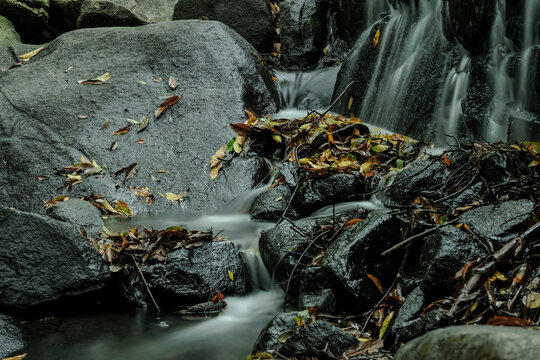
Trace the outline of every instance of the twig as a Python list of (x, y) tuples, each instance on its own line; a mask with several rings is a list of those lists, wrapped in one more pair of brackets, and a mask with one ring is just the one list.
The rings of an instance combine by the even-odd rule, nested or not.
[(444, 224), (437, 225), (437, 226), (429, 229), (421, 233), (412, 236), (400, 242), (382, 253), (381, 256), (385, 256), (394, 251), (402, 248), (403, 247), (419, 238), (423, 237), (432, 233), (436, 231), (442, 227), (450, 225), (455, 223), (459, 220), (458, 219), (454, 219)]
[(346, 87), (340, 94), (332, 103), (320, 117), (324, 117), (337, 103), (345, 94), (349, 89), (355, 82), (356, 81), (351, 81)]
[(153, 303), (157, 310), (157, 313), (160, 314), (160, 308), (153, 296), (153, 295), (145, 278), (133, 254), (130, 254), (136, 267), (137, 268), (142, 280)]
[(289, 210), (290, 207), (302, 182), (302, 179), (300, 178), (289, 200), (285, 209), (282, 214), (278, 220), (276, 224), (276, 226), (280, 224), (286, 215)]

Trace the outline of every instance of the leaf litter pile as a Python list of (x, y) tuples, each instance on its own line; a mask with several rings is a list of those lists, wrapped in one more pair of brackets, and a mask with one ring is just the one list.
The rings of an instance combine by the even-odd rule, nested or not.
[[(455, 226), (488, 251), (489, 255), (466, 262), (452, 280), (455, 292), (434, 300), (422, 309), (420, 317), (437, 310), (441, 326), (453, 324), (481, 324), (528, 327), (540, 326), (540, 189), (540, 143), (524, 142), (517, 144), (487, 144), (479, 143), (463, 144), (456, 139), (456, 144), (439, 156), (423, 155), (423, 144), (399, 134), (373, 134), (358, 118), (312, 113), (301, 119), (288, 120), (257, 116), (247, 108), (248, 121), (230, 126), (237, 134), (229, 143), (218, 150), (211, 160), (211, 178), (217, 177), (225, 164), (238, 154), (255, 154), (275, 160), (293, 163), (303, 172), (303, 180), (340, 172), (353, 173), (367, 179), (378, 173), (387, 178), (400, 171), (408, 164), (418, 159), (443, 164), (446, 174), (443, 181), (422, 192), (406, 206), (396, 206), (392, 211), (403, 223), (403, 240), (380, 255), (385, 256), (397, 250), (408, 249), (391, 286), (385, 288), (374, 274), (366, 274), (381, 294), (380, 301), (369, 311), (359, 315), (331, 316), (327, 319), (359, 339), (359, 344), (342, 355), (341, 359), (367, 355), (371, 358), (389, 358), (390, 352), (384, 348), (384, 341), (388, 334), (388, 330), (406, 297), (402, 292), (401, 280), (408, 260), (409, 246), (444, 226)], [(531, 199), (535, 209), (528, 216), (526, 228), (513, 232), (503, 241), (473, 232), (467, 223), (461, 222), (460, 215), (477, 207), (519, 199)], [(286, 292), (291, 281), (307, 267), (320, 265), (325, 255), (325, 249), (344, 231), (362, 221), (367, 214), (360, 211), (352, 216), (337, 216), (310, 234), (298, 232), (306, 240), (290, 251), (296, 255), (297, 264), (289, 276)], [(315, 307), (298, 312), (296, 319), (298, 328), (282, 334), (278, 340), (283, 344), (296, 332), (318, 318), (325, 318), (328, 314), (319, 314)], [(467, 204), (455, 207), (451, 201), (464, 193), (472, 191), (473, 185), (481, 188)], [(286, 358), (277, 353), (257, 353), (247, 359), (263, 359)], [(374, 192), (400, 187), (398, 183), (383, 188)], [(311, 360), (316, 357), (303, 356), (289, 359)], [(499, 159), (499, 168), (489, 159)], [(416, 173), (403, 180), (407, 181), (420, 174)], [(501, 172), (501, 166), (505, 170), (497, 177), (493, 173)]]

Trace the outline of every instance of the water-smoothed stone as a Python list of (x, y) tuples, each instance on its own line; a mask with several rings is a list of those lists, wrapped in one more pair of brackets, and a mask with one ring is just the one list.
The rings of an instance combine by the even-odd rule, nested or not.
[(316, 307), (319, 311), (327, 313), (333, 313), (336, 309), (337, 300), (328, 278), (320, 266), (310, 266), (303, 271), (300, 283), (300, 287), (298, 299), (298, 307), (301, 309)]
[(369, 274), (376, 277), (384, 288), (389, 287), (397, 272), (402, 254), (401, 250), (384, 257), (380, 254), (394, 245), (401, 237), (399, 220), (389, 214), (371, 213), (366, 219), (347, 230), (329, 246), (321, 266), (327, 274), (338, 299), (342, 305), (353, 307), (357, 310), (369, 308), (379, 300), (381, 294), (374, 283), (366, 274)]
[(296, 312), (284, 312), (275, 316), (264, 328), (261, 332), (252, 350), (253, 354), (260, 352), (264, 352), (272, 350), (276, 350), (281, 347), (282, 343), (278, 340), (281, 335), (298, 327), (295, 318), (297, 314)]
[(77, 29), (86, 28), (121, 26), (141, 26), (149, 23), (148, 20), (124, 7), (112, 1), (98, 0), (85, 0), (81, 8), (81, 13), (77, 21)]
[(239, 33), (260, 52), (267, 53), (272, 51), (275, 31), (272, 22), (272, 17), (265, 0), (223, 0), (219, 1), (211, 0), (179, 0), (174, 9), (173, 20), (194, 19), (207, 18), (207, 19), (220, 21)]
[[(276, 220), (280, 218), (286, 210), (291, 196), (291, 191), (287, 185), (281, 185), (266, 191), (257, 196), (252, 205), (250, 210), (250, 214), (253, 219), (262, 220)], [(288, 216), (294, 216), (293, 214), (288, 214)]]
[(23, 335), (19, 325), (18, 321), (12, 317), (6, 315), (0, 314), (0, 358), (4, 358), (13, 355), (19, 355), (24, 346)]
[(295, 250), (298, 248), (302, 248), (303, 244), (307, 244), (319, 234), (315, 231), (320, 229), (319, 223), (324, 223), (325, 219), (302, 219), (293, 222), (283, 221), (278, 225), (262, 233), (259, 242), (259, 247), (262, 259), (269, 272), (274, 275), (278, 283), (289, 295), (298, 293), (298, 286), (300, 276), (307, 263), (316, 254), (317, 248), (313, 245), (300, 260), (301, 252)]
[(53, 205), (46, 209), (46, 214), (55, 219), (73, 224), (78, 228), (80, 227), (84, 228), (87, 234), (90, 239), (97, 238), (102, 230), (103, 222), (100, 211), (93, 205), (86, 201), (78, 199), (70, 199), (70, 200)]
[(4, 16), (0, 16), (0, 45), (13, 46), (21, 42), (19, 34), (17, 33), (10, 20), (9, 20)]
[(322, 8), (324, 1), (316, 0), (290, 0), (280, 3), (280, 30), (281, 52), (281, 64), (286, 67), (291, 68), (303, 68), (311, 66), (317, 63), (323, 54), (326, 26), (325, 22), (326, 14)]
[(482, 206), (469, 210), (461, 215), (460, 221), (468, 225), (472, 232), (492, 240), (503, 241), (508, 237), (517, 236), (522, 232), (526, 230), (528, 226), (528, 221), (531, 217), (532, 212), (534, 208), (534, 203), (530, 200), (524, 198), (519, 200), (512, 200), (496, 204)]
[(444, 163), (435, 159), (427, 159), (413, 162), (396, 175), (393, 181), (394, 186), (391, 186), (386, 192), (387, 196), (396, 203), (404, 205), (409, 203), (419, 196), (429, 196), (430, 189), (435, 188), (445, 180), (448, 173)]
[(428, 332), (448, 325), (449, 321), (444, 315), (443, 310), (435, 309), (406, 322), (402, 322), (399, 327), (395, 327), (392, 333), (390, 328), (388, 336), (385, 340), (385, 345), (395, 350), (401, 345), (406, 342), (416, 338)]
[(495, 181), (500, 182), (506, 180), (510, 174), (509, 174), (508, 170), (507, 159), (505, 155), (502, 151), (495, 151), (485, 154), (480, 160), (480, 173), (482, 177), (489, 181)]
[(81, 7), (85, 0), (50, 0), (49, 13), (49, 18), (47, 28), (52, 37), (56, 37), (62, 34), (62, 33), (76, 29), (77, 20), (81, 13)]
[(16, 60), (12, 51), (8, 46), (4, 45), (0, 45), (0, 74), (4, 72), (8, 71), (11, 66), (16, 63)]
[(425, 295), (420, 287), (416, 287), (411, 293), (406, 296), (405, 300), (399, 309), (393, 321), (389, 330), (393, 333), (399, 332), (402, 327), (409, 321), (416, 317), (421, 311), (424, 307), (425, 299)]
[(0, 13), (11, 21), (24, 42), (33, 43), (38, 43), (42, 41), (43, 35), (49, 16), (49, 0), (2, 0), (0, 3)]
[[(480, 52), (488, 48), (492, 25), (495, 18), (495, 3), (490, 0), (447, 0), (448, 4), (449, 13), (451, 21), (450, 21), (454, 38), (466, 49), (473, 52)], [(451, 41), (454, 39), (448, 39)]]
[[(71, 198), (94, 194), (104, 195), (109, 201), (120, 200), (126, 202), (134, 212), (179, 210), (210, 211), (258, 184), (241, 180), (245, 174), (252, 172), (251, 181), (259, 180), (260, 161), (247, 162), (242, 172), (224, 172), (212, 181), (209, 176), (209, 162), (216, 150), (229, 141), (233, 133), (228, 124), (245, 120), (244, 109), (249, 107), (260, 114), (276, 112), (278, 98), (276, 88), (263, 65), (252, 56), (254, 49), (236, 33), (221, 23), (212, 21), (175, 21), (143, 26), (84, 29), (66, 33), (54, 40), (22, 67), (10, 70), (1, 77), (0, 112), (0, 144), (5, 171), (0, 172), (0, 202), (26, 211), (42, 209), (43, 202), (63, 193)], [(105, 168), (103, 176), (86, 177), (69, 192), (58, 188), (66, 178), (52, 174), (52, 170), (79, 163), (81, 154)], [(113, 136), (114, 131), (129, 124), (125, 118), (140, 120), (145, 116), (150, 116), (149, 126), (142, 132), (136, 132), (137, 126), (124, 135)], [(148, 186), (156, 198), (150, 208), (144, 199), (133, 194), (127, 186)], [(153, 114), (164, 98), (183, 94), (183, 98), (155, 120)], [(114, 175), (115, 170), (137, 162), (140, 171), (131, 179), (124, 182), (124, 174)], [(106, 84), (95, 86), (77, 84), (78, 80), (95, 78), (109, 71), (111, 78)], [(188, 196), (183, 203), (173, 203), (157, 194), (184, 192), (189, 188)], [(166, 85), (170, 75), (176, 77), (181, 85), (175, 92)], [(36, 175), (47, 175), (47, 170), (52, 177), (44, 181), (36, 181)], [(113, 152), (108, 149), (114, 140), (119, 147)], [(110, 121), (108, 127), (102, 130), (106, 118)], [(140, 138), (146, 140), (145, 144), (135, 143)], [(156, 170), (166, 170), (166, 174), (156, 174)], [(22, 48), (16, 48), (16, 54), (24, 53)], [(163, 82), (154, 82), (153, 78), (163, 78)]]
[(0, 306), (15, 309), (25, 309), (42, 304), (49, 303), (60, 298), (88, 293), (103, 288), (109, 277), (109, 272), (97, 251), (86, 241), (72, 224), (56, 220), (49, 217), (10, 209), (0, 205), (0, 275), (3, 280), (0, 289)]
[[(156, 301), (161, 305), (176, 306), (183, 304), (192, 304), (207, 300), (219, 291), (226, 296), (243, 295), (248, 291), (248, 280), (246, 271), (238, 250), (231, 242), (210, 242), (198, 247), (177, 250), (170, 253), (168, 261), (140, 267)], [(229, 271), (233, 274), (233, 279), (230, 278)]]
[(325, 206), (339, 203), (345, 201), (350, 201), (360, 197), (365, 188), (363, 180), (357, 175), (350, 173), (339, 173), (319, 178), (314, 178), (305, 183), (305, 186), (301, 185), (302, 189), (299, 189), (293, 201), (293, 206), (295, 210), (302, 214), (309, 214)]
[(399, 348), (394, 358), (396, 360), (437, 360), (442, 358), (446, 360), (475, 359), (485, 359), (506, 360), (515, 359), (530, 360), (537, 359), (540, 348), (540, 331), (533, 329), (510, 327), (499, 327), (479, 325), (477, 326), (454, 326), (436, 330), (407, 343)]

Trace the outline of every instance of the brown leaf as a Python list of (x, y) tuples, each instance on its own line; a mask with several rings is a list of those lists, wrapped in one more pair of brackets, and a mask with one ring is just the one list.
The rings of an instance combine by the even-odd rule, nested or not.
[(126, 170), (124, 182), (132, 178), (136, 175), (139, 170), (138, 164), (136, 163), (132, 163), (134, 164), (129, 165)]
[(153, 78), (153, 81), (157, 83), (161, 82), (162, 80), (162, 78)]
[(535, 326), (528, 321), (520, 318), (513, 317), (499, 316), (495, 316), (488, 320), (487, 323), (488, 325), (497, 326), (505, 326), (528, 327), (532, 327)]
[(147, 143), (146, 142), (146, 140), (142, 139), (138, 139), (136, 142), (136, 143), (141, 144)]
[(38, 175), (36, 178), (37, 178), (37, 180), (41, 181), (49, 179), (49, 176)]
[(183, 93), (180, 97), (176, 95), (171, 97), (167, 99), (162, 103), (160, 105), (156, 110), (154, 114), (157, 119), (165, 110), (178, 102), (183, 96)]
[(384, 294), (384, 291), (382, 286), (378, 279), (373, 275), (371, 274), (367, 274), (368, 278), (372, 281), (381, 293), (382, 294)]
[(353, 219), (348, 221), (344, 224), (343, 229), (347, 229), (350, 228), (358, 223), (363, 221), (363, 219)]
[(116, 204), (115, 209), (118, 211), (123, 213), (127, 215), (133, 215), (133, 214), (130, 208), (127, 203), (124, 202), (119, 200), (116, 200), (115, 202)]
[(118, 145), (118, 143), (117, 142), (113, 142), (110, 147), (109, 150), (112, 151), (116, 150)]
[(105, 123), (104, 124), (100, 129), (101, 130), (103, 130), (107, 128), (109, 124), (109, 123), (108, 119), (105, 119)]
[(444, 155), (444, 159), (443, 159), (446, 166), (449, 167), (451, 166), (451, 162), (449, 158), (448, 158), (446, 154)]
[(178, 87), (178, 83), (176, 79), (174, 77), (170, 76), (169, 79), (168, 84), (171, 89), (174, 90)]
[(132, 124), (130, 124), (126, 126), (121, 128), (114, 133), (112, 134), (115, 135), (119, 135), (124, 134), (130, 131), (132, 127)]

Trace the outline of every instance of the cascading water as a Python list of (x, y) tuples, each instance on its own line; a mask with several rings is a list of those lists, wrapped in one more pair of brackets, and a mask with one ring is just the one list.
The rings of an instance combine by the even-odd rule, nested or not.
[(364, 7), (364, 25), (368, 26), (374, 23), (379, 20), (382, 14), (389, 11), (390, 7), (387, 0), (366, 0)]

